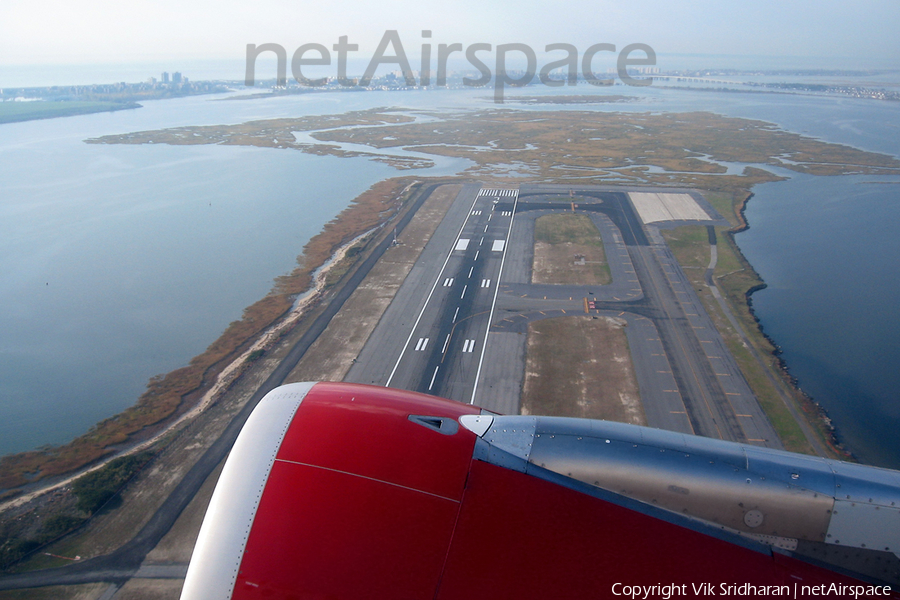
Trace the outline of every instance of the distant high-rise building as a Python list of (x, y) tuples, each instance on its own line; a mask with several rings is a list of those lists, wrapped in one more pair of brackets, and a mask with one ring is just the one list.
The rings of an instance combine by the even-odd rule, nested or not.
[(161, 77), (162, 83), (166, 84), (169, 83), (169, 73), (167, 72), (163, 72)]
[(172, 76), (172, 83), (177, 84), (183, 83), (182, 82), (182, 76), (180, 72), (174, 72)]

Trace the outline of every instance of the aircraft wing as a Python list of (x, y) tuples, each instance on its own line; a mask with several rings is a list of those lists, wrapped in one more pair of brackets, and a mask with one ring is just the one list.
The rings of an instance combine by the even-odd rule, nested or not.
[(789, 591), (791, 597), (900, 597), (883, 586), (900, 582), (900, 473), (617, 423), (562, 418), (494, 415), (472, 406), (407, 391), (343, 383), (305, 383), (282, 386), (266, 396), (245, 424), (220, 477), (197, 542), (182, 593), (182, 599), (471, 599), (584, 598), (761, 595)]

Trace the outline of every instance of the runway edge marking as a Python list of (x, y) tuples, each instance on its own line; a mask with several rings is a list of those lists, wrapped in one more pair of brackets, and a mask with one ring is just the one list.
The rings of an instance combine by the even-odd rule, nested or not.
[(490, 311), (484, 339), (476, 373), (470, 404), (474, 404), (476, 395), (485, 353), (487, 346), (487, 341), (489, 334), (500, 286), (509, 241), (514, 221), (518, 199), (518, 190), (512, 190), (514, 193), (514, 203), (509, 226), (506, 238), (502, 252), (501, 262), (494, 294)]

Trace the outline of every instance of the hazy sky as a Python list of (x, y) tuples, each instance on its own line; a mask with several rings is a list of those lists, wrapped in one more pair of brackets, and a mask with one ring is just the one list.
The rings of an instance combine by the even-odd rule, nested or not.
[(753, 1), (701, 0), (688, 3), (669, 0), (602, 0), (578, 1), (552, 6), (548, 0), (465, 0), (452, 2), (323, 0), (316, 2), (289, 0), (231, 1), (227, 0), (1, 0), (0, 5), (0, 65), (103, 63), (181, 59), (242, 59), (247, 43), (280, 43), (290, 52), (303, 43), (314, 42), (332, 46), (342, 34), (360, 45), (360, 53), (373, 52), (385, 29), (398, 29), (405, 43), (418, 51), (422, 28), (433, 30), (432, 43), (527, 43), (540, 50), (548, 43), (565, 42), (583, 49), (600, 41), (620, 46), (637, 42), (649, 44), (659, 53), (682, 53), (814, 57), (853, 57), (864, 67), (869, 56), (882, 65), (888, 60), (900, 65), (900, 0), (757, 0)]

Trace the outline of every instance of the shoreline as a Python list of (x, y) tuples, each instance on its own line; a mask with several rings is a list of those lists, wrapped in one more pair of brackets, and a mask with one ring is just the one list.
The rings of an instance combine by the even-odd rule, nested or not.
[(840, 456), (858, 462), (857, 456), (841, 442), (839, 432), (828, 415), (827, 411), (798, 386), (798, 381), (790, 372), (789, 366), (783, 358), (778, 343), (766, 333), (759, 318), (754, 311), (752, 297), (754, 293), (766, 289), (768, 285), (745, 256), (735, 238), (736, 235), (750, 229), (745, 213), (748, 204), (755, 194), (751, 191), (735, 206), (740, 225), (728, 231), (732, 246), (738, 254), (741, 261), (752, 269), (755, 277), (760, 283), (747, 289), (743, 297), (750, 315), (758, 332), (775, 349), (771, 354), (776, 362), (778, 372), (785, 379), (785, 383), (802, 413), (810, 415), (805, 419), (822, 438), (831, 451)]
[(325, 289), (325, 279), (330, 271), (362, 237), (370, 234), (372, 229), (344, 244), (335, 251), (328, 263), (318, 268), (312, 287), (301, 301), (297, 302), (290, 312), (264, 332), (250, 347), (227, 365), (217, 377), (212, 387), (203, 394), (199, 403), (156, 432), (148, 439), (104, 459), (45, 487), (18, 496), (8, 501), (0, 502), (0, 512), (20, 506), (40, 496), (66, 486), (82, 476), (95, 471), (103, 467), (114, 459), (134, 454), (149, 448), (184, 422), (194, 418), (203, 412), (221, 396), (242, 373), (247, 364), (247, 358), (255, 351), (267, 349), (276, 342), (280, 334), (292, 328), (308, 313)]
[[(352, 247), (395, 217), (403, 208), (411, 190), (419, 181), (403, 176), (380, 181), (352, 200), (342, 212), (307, 242), (298, 258), (298, 266), (289, 274), (276, 278), (272, 292), (245, 309), (243, 318), (227, 327), (205, 352), (160, 378), (151, 378), (147, 388), (134, 405), (115, 415), (96, 424), (86, 433), (63, 445), (0, 456), (0, 512), (23, 497), (55, 489), (77, 477), (101, 467), (113, 459), (151, 446), (180, 424), (206, 409), (239, 377), (249, 364), (301, 320), (322, 298), (328, 287), (326, 279), (331, 270), (338, 265)], [(150, 413), (150, 418), (168, 408), (166, 413), (152, 421), (135, 426), (133, 413)], [(78, 456), (65, 460), (58, 458), (73, 449)], [(62, 477), (64, 482), (54, 481), (46, 487), (39, 482)], [(265, 324), (258, 322), (267, 312), (270, 316)], [(202, 367), (203, 357), (216, 359)], [(25, 474), (40, 474), (29, 482)], [(273, 316), (273, 307), (280, 310)]]
[[(36, 497), (64, 486), (80, 476), (103, 467), (111, 460), (147, 449), (183, 423), (192, 419), (205, 410), (245, 371), (248, 365), (295, 325), (317, 304), (326, 288), (326, 277), (354, 245), (377, 230), (396, 215), (397, 209), (381, 219), (379, 224), (359, 232), (332, 249), (331, 254), (307, 264), (307, 250), (324, 231), (311, 239), (297, 261), (304, 263), (289, 275), (276, 278), (275, 289), (282, 287), (296, 288), (285, 279), (309, 277), (309, 285), (302, 291), (288, 294), (295, 297), (288, 309), (267, 326), (239, 345), (223, 365), (219, 361), (207, 367), (200, 385), (182, 394), (181, 403), (193, 404), (178, 414), (178, 407), (169, 415), (130, 434), (122, 442), (108, 445), (104, 454), (68, 471), (48, 474), (49, 479), (62, 478), (45, 486), (35, 482), (37, 489), (28, 490), (31, 482), (7, 487), (0, 496), (0, 512), (23, 504)], [(840, 442), (836, 430), (824, 410), (798, 388), (782, 358), (774, 351), (778, 367), (802, 412), (810, 417), (806, 419), (822, 436), (830, 447), (839, 454), (854, 456)], [(734, 240), (734, 235), (750, 228), (744, 214), (747, 204), (754, 194), (748, 191), (734, 207), (741, 223), (728, 233), (744, 264), (749, 264)], [(760, 284), (747, 290), (745, 297), (748, 309), (761, 335), (777, 350), (778, 346), (763, 330), (752, 308), (752, 293), (767, 286), (757, 274)], [(392, 178), (378, 183), (356, 199), (328, 225), (339, 223), (364, 195), (380, 184), (409, 180), (405, 178)], [(41, 452), (29, 451), (0, 457), (0, 468), (7, 459)], [(398, 196), (403, 197), (419, 181), (413, 180), (401, 189)], [(92, 430), (103, 424), (121, 417), (124, 412), (96, 424)], [(165, 375), (164, 379), (177, 374), (186, 367), (180, 367)], [(89, 433), (55, 449), (65, 449)], [(153, 430), (144, 440), (139, 437), (148, 430)], [(155, 384), (152, 380), (141, 400)], [(272, 297), (273, 291), (259, 302)], [(226, 331), (211, 347), (225, 336)]]

